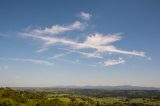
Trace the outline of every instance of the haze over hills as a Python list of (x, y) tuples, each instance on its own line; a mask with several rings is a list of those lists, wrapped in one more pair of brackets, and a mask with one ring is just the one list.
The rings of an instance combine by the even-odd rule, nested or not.
[(127, 85), (113, 86), (97, 86), (88, 85), (84, 86), (58, 86), (44, 87), (10, 87), (17, 90), (23, 90), (38, 89), (42, 89), (40, 90), (47, 89), (96, 89), (111, 90), (160, 90), (160, 88), (156, 87), (149, 87), (135, 86)]

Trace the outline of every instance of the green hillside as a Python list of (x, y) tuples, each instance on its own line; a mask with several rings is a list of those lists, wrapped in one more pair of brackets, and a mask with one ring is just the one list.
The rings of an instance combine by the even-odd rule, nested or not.
[[(72, 89), (67, 90), (59, 89), (53, 89), (53, 91), (47, 92), (47, 90), (29, 90), (25, 91), (15, 90), (8, 88), (0, 88), (0, 106), (160, 106), (160, 95), (159, 91), (133, 91), (131, 90), (127, 91), (115, 90), (117, 91), (94, 90), (76, 89), (78, 90)], [(144, 95), (142, 98), (142, 94)], [(108, 96), (105, 95), (109, 94), (108, 95)], [(134, 96), (137, 95), (136, 97)]]

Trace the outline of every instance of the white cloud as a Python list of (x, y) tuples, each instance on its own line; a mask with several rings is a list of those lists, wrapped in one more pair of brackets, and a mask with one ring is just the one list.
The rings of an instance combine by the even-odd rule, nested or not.
[(75, 30), (81, 30), (85, 29), (85, 28), (87, 25), (83, 23), (82, 23), (79, 21), (75, 21), (75, 22), (69, 25), (54, 25), (51, 27), (50, 28), (48, 27), (41, 29), (35, 29), (29, 32), (32, 34), (36, 34), (37, 36), (37, 34), (41, 35), (46, 34), (53, 34), (51, 35), (60, 34), (66, 32), (72, 31)]
[(51, 59), (55, 59), (63, 57), (63, 56), (67, 54), (56, 54), (58, 55), (53, 55), (55, 56), (48, 58)]
[(55, 59), (57, 60), (69, 63), (76, 64), (80, 64), (80, 63), (79, 59), (73, 60), (64, 59), (60, 58)]
[(90, 20), (92, 16), (90, 13), (83, 12), (82, 11), (79, 15), (80, 18), (84, 20)]
[(103, 45), (107, 45), (116, 41), (120, 40), (122, 38), (118, 35), (120, 35), (120, 33), (105, 35), (99, 34), (100, 33), (96, 33), (92, 35), (87, 37), (86, 41), (84, 43), (91, 45), (99, 46)]
[(49, 58), (50, 59), (57, 59), (65, 56), (66, 55), (70, 54), (72, 52), (69, 52), (65, 53), (57, 54)]
[(104, 62), (105, 66), (109, 66), (121, 64), (127, 62), (122, 58), (118, 58), (120, 59), (110, 59)]
[[(86, 38), (87, 39), (83, 42), (79, 42), (64, 38), (51, 37), (47, 36), (43, 36), (35, 35), (28, 33), (22, 33), (23, 35), (37, 39), (43, 42), (44, 46), (42, 47), (46, 47), (46, 48), (41, 48), (47, 50), (47, 47), (53, 45), (53, 44), (58, 43), (69, 46), (70, 47), (73, 49), (88, 49), (86, 48), (92, 49), (96, 49), (97, 52), (102, 53), (112, 53), (123, 54), (137, 56), (145, 57), (145, 53), (143, 52), (133, 51), (129, 51), (118, 49), (114, 46), (113, 45), (112, 43), (121, 39), (120, 34), (120, 33), (106, 35), (95, 33), (97, 34), (93, 34)], [(80, 53), (83, 54), (85, 53)]]
[(36, 51), (39, 53), (43, 52), (48, 50), (48, 46), (46, 45), (45, 45), (38, 50)]
[[(20, 33), (22, 35), (27, 37), (32, 38), (39, 41), (42, 45), (42, 47), (36, 52), (43, 52), (47, 50), (52, 46), (57, 45), (65, 46), (68, 49), (65, 49), (69, 52), (55, 55), (49, 58), (50, 59), (55, 59), (64, 61), (76, 64), (79, 63), (79, 59), (74, 60), (66, 60), (61, 58), (68, 54), (73, 53), (77, 53), (81, 55), (85, 56), (89, 58), (99, 58), (104, 59), (104, 57), (102, 57), (106, 54), (119, 54), (136, 56), (145, 57), (145, 52), (141, 51), (139, 51), (131, 50), (133, 51), (120, 49), (116, 47), (115, 47), (113, 43), (114, 43), (121, 40), (122, 39), (121, 34), (123, 33), (104, 34), (98, 33), (94, 33), (87, 36), (86, 37), (83, 41), (76, 41), (72, 39), (71, 40), (72, 37), (69, 39), (65, 37), (59, 36), (50, 36), (52, 35), (56, 35), (72, 31), (78, 30), (82, 30), (86, 28), (88, 24), (84, 22), (85, 23), (83, 23), (79, 21), (76, 21), (72, 23), (67, 25), (54, 25), (50, 27), (47, 27), (38, 29), (26, 30), (26, 32)], [(37, 64), (53, 65), (52, 64), (52, 63), (48, 61), (43, 60), (25, 59), (14, 59), (17, 61), (31, 62)], [(104, 62), (106, 67), (107, 66), (125, 63), (125, 60), (121, 58), (118, 59), (108, 60)], [(90, 20), (92, 17), (91, 13), (81, 12), (79, 15), (80, 18), (84, 20)], [(102, 61), (99, 65), (101, 64), (102, 66), (103, 62)], [(90, 52), (87, 51), (89, 50)]]
[(10, 60), (23, 62), (28, 62), (36, 64), (45, 65), (52, 65), (54, 64), (50, 62), (45, 60), (41, 60), (33, 59), (28, 59), (18, 58), (14, 58)]
[(58, 48), (60, 49), (68, 51), (71, 53), (77, 53), (85, 56), (89, 58), (104, 58), (97, 52), (84, 52), (76, 50), (66, 49), (62, 48)]
[(75, 51), (75, 52), (88, 57), (89, 58), (104, 58), (97, 52), (93, 52), (91, 53), (90, 51), (90, 53), (78, 51)]

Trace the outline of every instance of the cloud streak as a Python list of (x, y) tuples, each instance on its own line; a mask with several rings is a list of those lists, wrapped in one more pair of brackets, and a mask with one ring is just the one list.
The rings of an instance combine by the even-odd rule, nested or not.
[(41, 65), (46, 65), (50, 66), (54, 64), (48, 61), (44, 60), (30, 59), (18, 58), (14, 58), (10, 60), (15, 61), (24, 62), (28, 62)]
[(104, 62), (105, 66), (111, 66), (125, 63), (126, 61), (122, 58), (118, 58), (120, 59), (110, 59)]
[[(56, 45), (65, 46), (66, 49), (63, 49), (68, 51), (68, 53), (62, 53), (49, 58), (50, 59), (58, 59), (68, 54), (72, 53), (76, 53), (84, 56), (88, 58), (93, 58), (104, 59), (104, 56), (107, 54), (114, 54), (129, 55), (134, 56), (145, 57), (145, 52), (141, 51), (131, 50), (126, 50), (117, 48), (114, 44), (114, 43), (119, 41), (122, 40), (122, 36), (121, 38), (122, 33), (103, 34), (97, 32), (86, 35), (86, 38), (79, 40), (81, 41), (72, 39), (75, 35), (68, 38), (60, 35), (65, 33), (78, 30), (83, 31), (88, 26), (87, 22), (88, 19), (89, 21), (92, 17), (92, 14), (84, 12), (81, 12), (79, 15), (80, 18), (84, 20), (86, 20), (84, 24), (84, 22), (76, 21), (70, 24), (66, 25), (52, 25), (54, 26), (39, 29), (35, 29), (29, 30), (25, 32), (19, 33), (22, 35), (26, 37), (34, 39), (38, 41), (42, 44), (42, 47), (37, 51), (39, 52), (43, 52), (47, 50), (52, 46)], [(120, 58), (116, 60), (108, 60), (104, 62), (106, 67), (107, 66), (125, 63), (125, 60), (121, 58)], [(24, 60), (23, 61), (34, 62), (36, 63), (36, 61), (31, 60)], [(59, 35), (57, 36), (50, 36), (52, 35)], [(44, 64), (48, 64), (49, 63), (44, 62)], [(41, 63), (42, 62), (38, 62), (37, 60), (37, 63)]]
[[(133, 50), (135, 51), (129, 51), (118, 49), (111, 43), (113, 43), (121, 39), (120, 34), (120, 33), (105, 35), (104, 35), (97, 33), (91, 35), (87, 37), (85, 41), (83, 42), (77, 42), (69, 39), (63, 38), (44, 36), (35, 35), (28, 33), (20, 33), (23, 35), (37, 39), (41, 41), (42, 41), (45, 46), (42, 47), (47, 47), (52, 45), (56, 43), (58, 43), (69, 46), (70, 47), (73, 49), (96, 49), (97, 52), (102, 53), (112, 53), (123, 54), (136, 56), (145, 57), (145, 53), (144, 52), (140, 52)], [(47, 48), (43, 48), (41, 49), (45, 49)]]
[(65, 53), (57, 54), (53, 56), (48, 58), (49, 60), (52, 59), (56, 59), (64, 57), (66, 55), (70, 54), (72, 52), (69, 52)]
[(76, 50), (71, 49), (73, 50), (70, 49), (60, 48), (59, 49), (65, 50), (70, 52), (68, 53), (77, 53), (85, 56), (89, 58), (104, 58), (97, 52), (84, 52)]
[(30, 33), (35, 34), (43, 35), (46, 34), (50, 34), (55, 35), (60, 34), (71, 31), (76, 30), (82, 30), (86, 28), (84, 27), (88, 26), (84, 23), (79, 22), (81, 21), (75, 21), (75, 22), (69, 25), (54, 25), (50, 27), (43, 28), (39, 29), (35, 29), (30, 32)]

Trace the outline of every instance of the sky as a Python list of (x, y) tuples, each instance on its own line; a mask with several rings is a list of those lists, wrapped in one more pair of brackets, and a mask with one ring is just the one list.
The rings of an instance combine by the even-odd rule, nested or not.
[(100, 86), (109, 86), (128, 85), (150, 87), (160, 87), (160, 46), (160, 1), (158, 0), (100, 0), (91, 0), (93, 1), (85, 0), (70, 0), (66, 1), (62, 0), (5, 0), (1, 0), (0, 3), (0, 86), (15, 87), (35, 87), (66, 86), (83, 86), (87, 85)]

